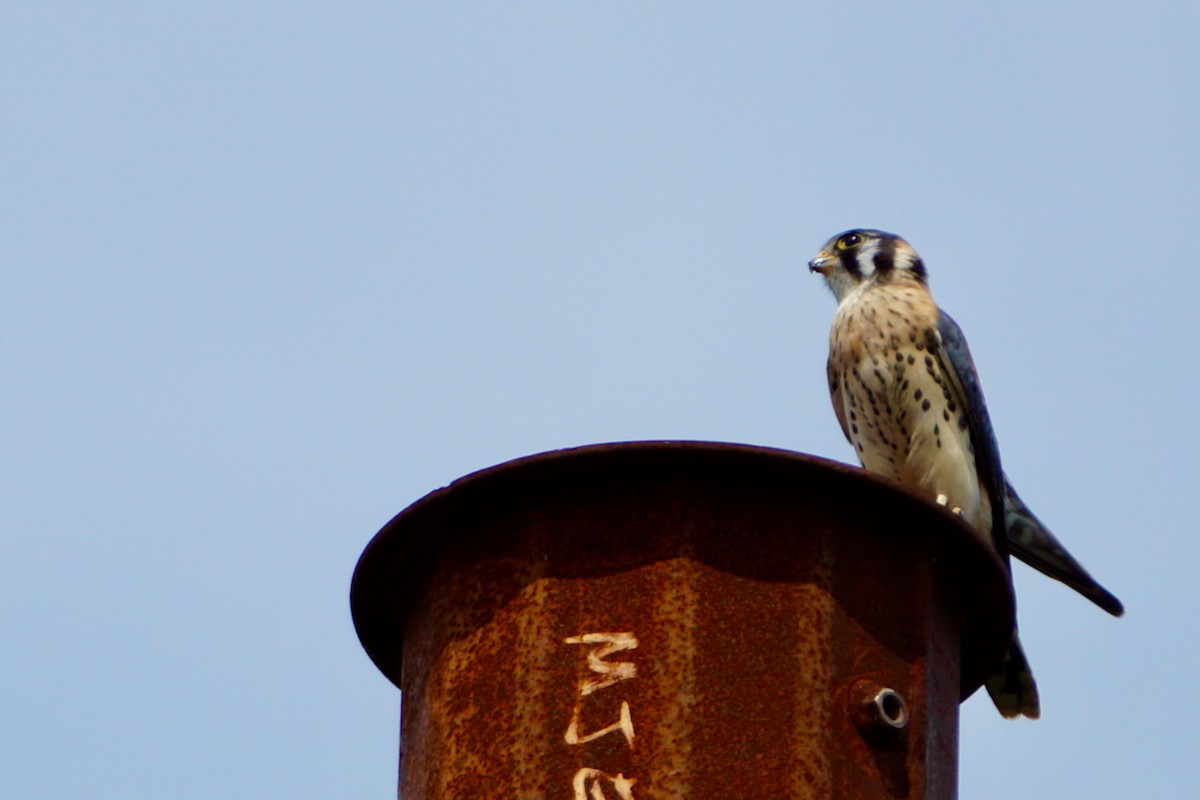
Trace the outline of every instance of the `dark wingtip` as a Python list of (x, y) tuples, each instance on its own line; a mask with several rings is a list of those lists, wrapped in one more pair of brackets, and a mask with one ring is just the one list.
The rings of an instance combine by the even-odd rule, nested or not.
[(1096, 594), (1090, 597), (1095, 604), (1115, 617), (1123, 617), (1125, 610), (1123, 605), (1119, 599), (1105, 590), (1101, 589)]

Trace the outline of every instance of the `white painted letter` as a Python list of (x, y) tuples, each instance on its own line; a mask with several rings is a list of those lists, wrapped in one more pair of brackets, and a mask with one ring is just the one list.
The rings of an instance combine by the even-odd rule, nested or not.
[(619, 721), (591, 733), (581, 735), (579, 731), (583, 698), (602, 688), (636, 677), (636, 665), (632, 662), (608, 662), (603, 659), (619, 651), (636, 649), (638, 642), (632, 632), (613, 633), (588, 633), (581, 636), (565, 638), (565, 643), (574, 644), (600, 645), (589, 650), (587, 660), (592, 675), (579, 681), (578, 693), (572, 718), (564, 737), (568, 744), (583, 744), (615, 731), (621, 731), (632, 748), (634, 740), (634, 730), (629, 702), (621, 701)]
[(600, 677), (590, 677), (580, 681), (580, 696), (586, 696), (597, 690), (624, 680), (636, 678), (636, 665), (632, 662), (606, 662), (602, 659), (616, 652), (635, 649), (638, 645), (638, 641), (632, 632), (619, 632), (615, 633), (589, 633), (574, 637), (567, 637), (564, 642), (570, 644), (600, 644), (601, 646), (590, 650), (587, 657), (589, 669)]
[(593, 768), (582, 768), (575, 774), (573, 782), (574, 794), (574, 800), (608, 800), (601, 786), (601, 780), (609, 781), (616, 792), (616, 800), (635, 800), (632, 793), (632, 786), (636, 780), (626, 778), (621, 774), (611, 776)]

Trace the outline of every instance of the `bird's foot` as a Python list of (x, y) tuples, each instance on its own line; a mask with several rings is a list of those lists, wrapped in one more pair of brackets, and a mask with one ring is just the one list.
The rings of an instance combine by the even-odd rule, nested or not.
[[(935, 501), (940, 505), (948, 507), (949, 500), (947, 495), (939, 493)], [(962, 516), (962, 512), (961, 507), (949, 507), (949, 510), (953, 513)]]

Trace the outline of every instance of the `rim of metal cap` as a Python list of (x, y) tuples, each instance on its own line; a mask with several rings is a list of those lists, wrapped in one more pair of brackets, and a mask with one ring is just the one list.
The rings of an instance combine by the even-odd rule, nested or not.
[(456, 507), (480, 505), (484, 499), (502, 497), (508, 505), (535, 502), (540, 490), (579, 479), (647, 483), (721, 471), (743, 482), (766, 478), (777, 484), (818, 481), (833, 494), (900, 504), (915, 516), (937, 556), (955, 559), (956, 590), (964, 610), (960, 696), (964, 699), (977, 690), (1005, 653), (1014, 626), (1015, 604), (1008, 569), (994, 551), (983, 543), (963, 519), (920, 494), (857, 467), (795, 451), (723, 442), (660, 440), (598, 444), (550, 451), (511, 460), (467, 475), (418, 499), (385, 524), (366, 546), (354, 570), (350, 594), (351, 613), (360, 642), (378, 669), (394, 684), (400, 687), (400, 659), (404, 618), (445, 541), (425, 534)]

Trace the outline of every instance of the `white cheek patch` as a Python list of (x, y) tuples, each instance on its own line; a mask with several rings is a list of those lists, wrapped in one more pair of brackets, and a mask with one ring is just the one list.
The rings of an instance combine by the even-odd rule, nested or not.
[(880, 251), (880, 242), (871, 240), (867, 242), (859, 248), (856, 254), (856, 261), (860, 272), (863, 278), (870, 278), (876, 273), (875, 262), (875, 257)]

